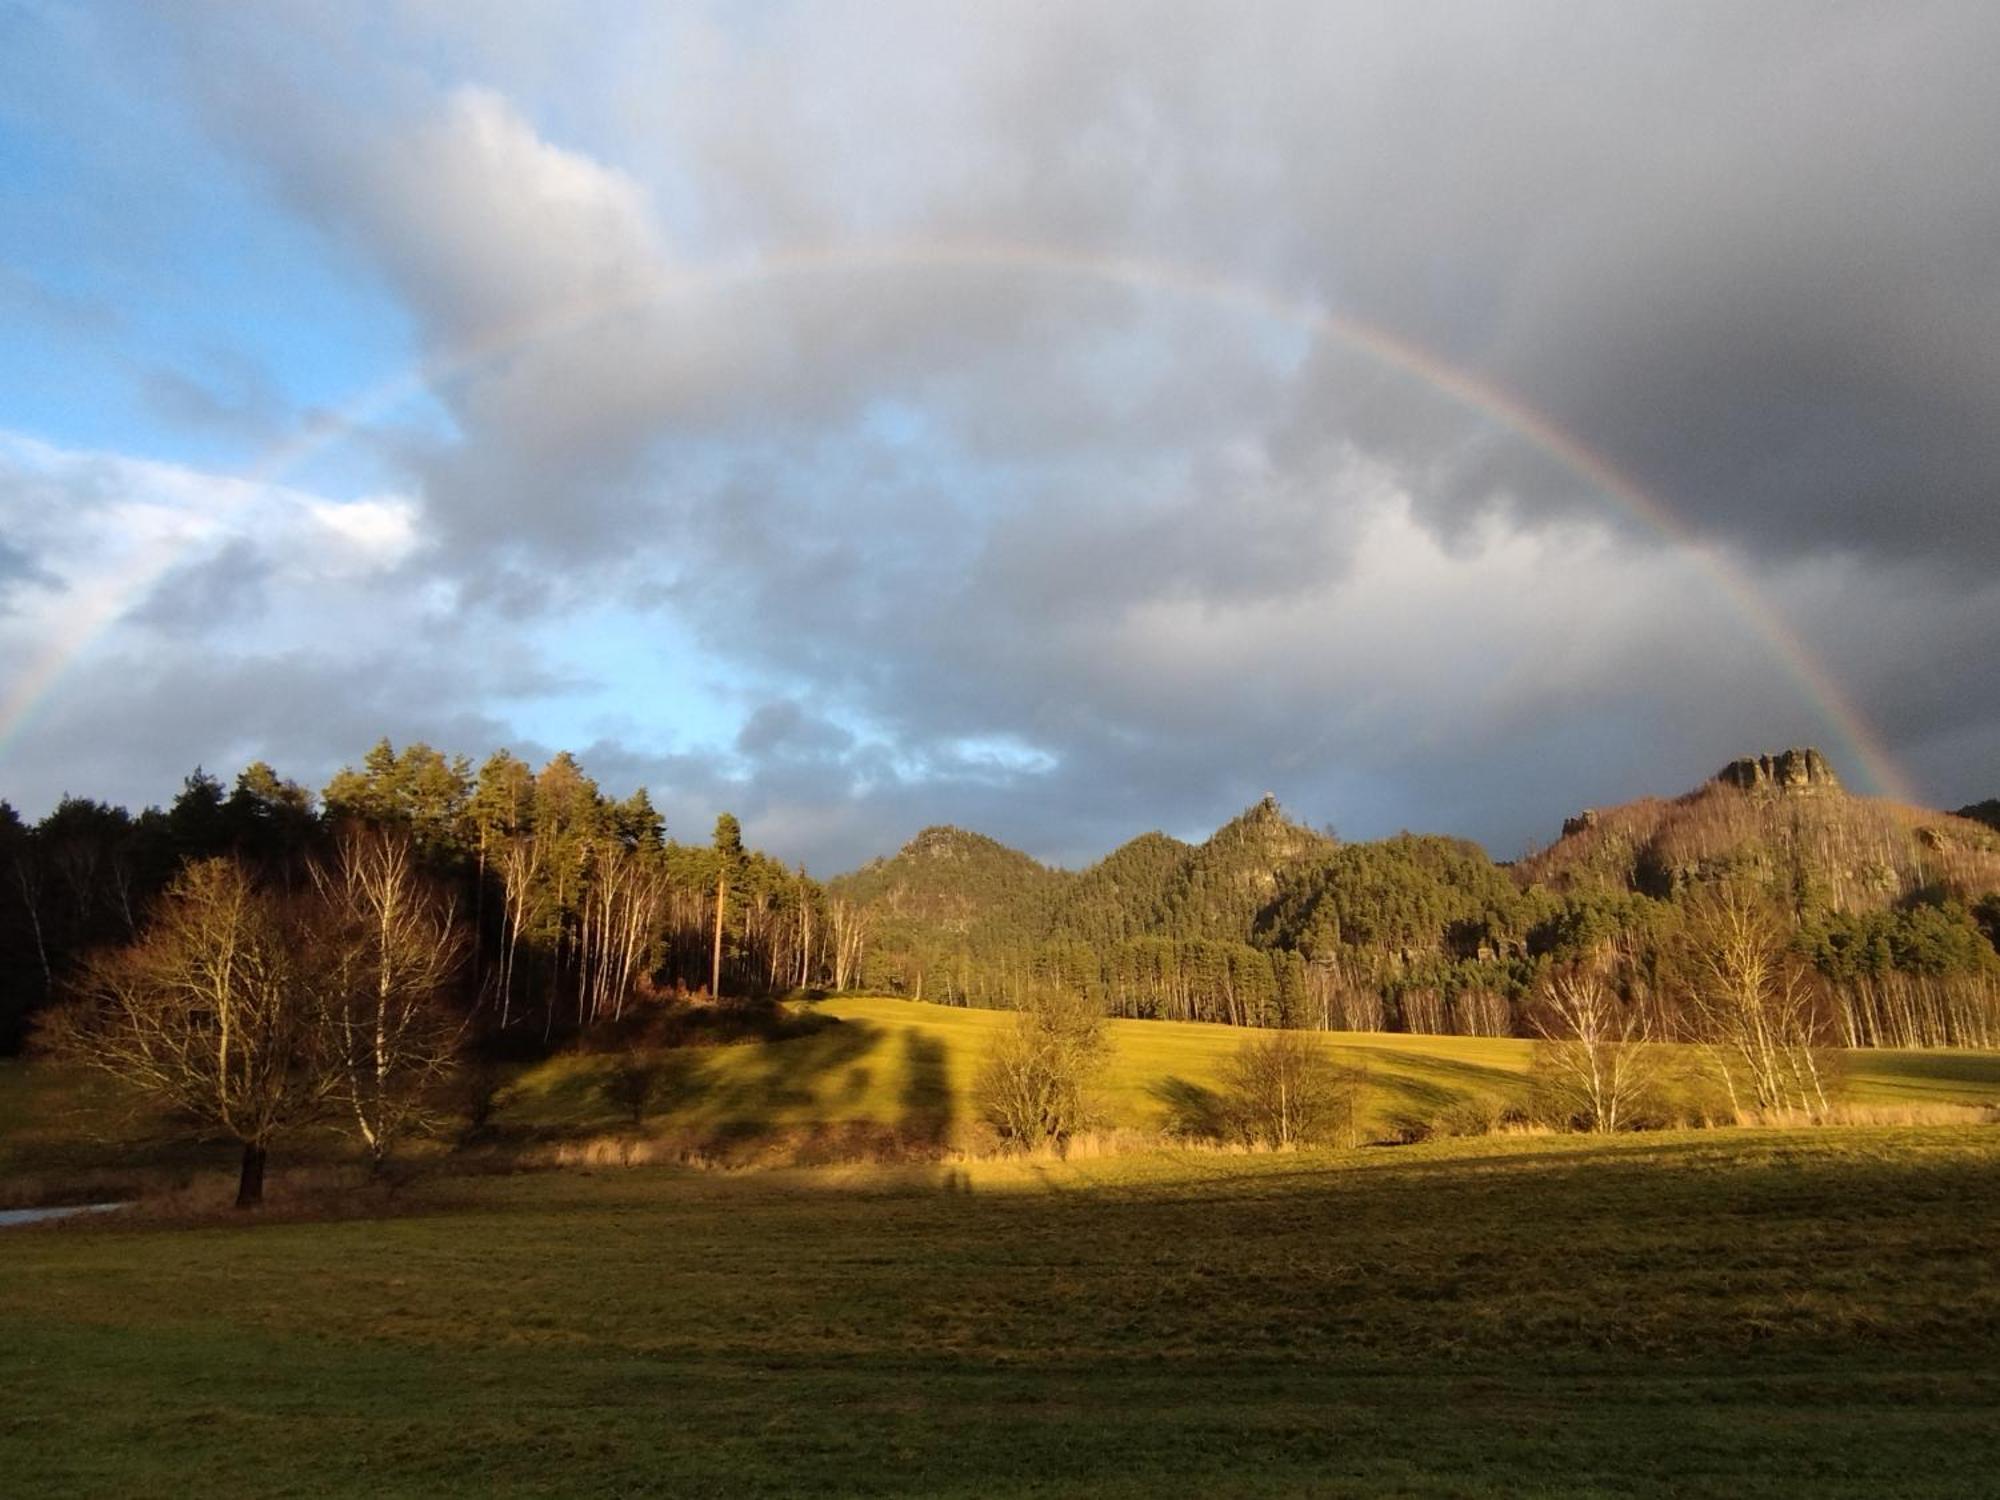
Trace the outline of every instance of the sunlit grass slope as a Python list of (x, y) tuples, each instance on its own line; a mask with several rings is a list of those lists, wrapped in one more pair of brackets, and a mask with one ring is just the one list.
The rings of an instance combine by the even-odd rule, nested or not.
[(2000, 1466), (2000, 1129), (1978, 1128), (1462, 1140), (1380, 1151), (1252, 1157), (1156, 1152), (1118, 1158), (716, 1174), (667, 1169), (426, 1179), (405, 1191), (393, 1219), (249, 1223), (226, 1215), (193, 1229), (107, 1223), (0, 1232), (0, 1490), (23, 1495), (846, 1495), (1228, 1495), (1909, 1497), (1989, 1495)]
[[(832, 1132), (825, 1155), (866, 1154), (886, 1132), (905, 1144), (926, 1147), (959, 1141), (974, 1119), (972, 1083), (994, 1035), (1014, 1022), (1010, 1013), (953, 1008), (886, 998), (841, 998), (812, 1007), (832, 1023), (786, 1041), (685, 1048), (640, 1054), (566, 1053), (520, 1071), (503, 1086), (494, 1118), (501, 1141), (648, 1136), (701, 1144)], [(134, 1105), (114, 1085), (88, 1071), (0, 1059), (0, 1206), (128, 1194), (144, 1185), (230, 1167), (234, 1156), (226, 1143), (192, 1141), (171, 1121)], [(1432, 1120), (1469, 1100), (1500, 1107), (1525, 1098), (1531, 1044), (1520, 1040), (1342, 1033), (1326, 1039), (1336, 1057), (1360, 1066), (1366, 1081), (1356, 1123), (1364, 1137), (1385, 1135), (1402, 1119)], [(1174, 1091), (1214, 1087), (1233, 1052), (1255, 1033), (1211, 1024), (1113, 1021), (1113, 1056), (1101, 1093), (1109, 1124), (1151, 1133), (1166, 1121)], [(2000, 1054), (1955, 1051), (1847, 1053), (1843, 1072), (1850, 1101), (1888, 1107), (2000, 1103)], [(279, 1151), (279, 1173), (304, 1162), (351, 1159), (353, 1145), (335, 1132), (288, 1140)], [(446, 1118), (444, 1136), (424, 1153), (448, 1150), (464, 1123)]]
[[(1013, 1022), (1010, 1013), (948, 1007), (888, 998), (840, 998), (815, 1007), (839, 1023), (791, 1041), (655, 1053), (642, 1105), (631, 1107), (630, 1058), (604, 1054), (562, 1057), (527, 1071), (504, 1095), (499, 1119), (512, 1127), (565, 1132), (645, 1127), (715, 1130), (869, 1123), (942, 1139), (969, 1117), (972, 1083), (994, 1035)], [(1336, 1058), (1360, 1066), (1366, 1078), (1360, 1125), (1378, 1132), (1399, 1116), (1430, 1117), (1463, 1101), (1514, 1103), (1525, 1096), (1531, 1044), (1523, 1040), (1334, 1032), (1326, 1040)], [(1203, 1023), (1112, 1021), (1113, 1054), (1101, 1094), (1110, 1124), (1153, 1130), (1165, 1121), (1176, 1085), (1213, 1087), (1248, 1034), (1242, 1029)], [(1856, 1052), (1846, 1056), (1847, 1097), (1865, 1105), (2000, 1102), (2000, 1054), (1960, 1052)]]

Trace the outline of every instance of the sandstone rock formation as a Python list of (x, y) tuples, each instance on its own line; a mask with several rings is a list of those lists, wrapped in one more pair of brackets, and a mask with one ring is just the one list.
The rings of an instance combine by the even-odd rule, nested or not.
[(1715, 776), (1714, 780), (1750, 793), (1801, 794), (1841, 791), (1841, 783), (1826, 759), (1816, 748), (1794, 748), (1775, 754), (1734, 760)]

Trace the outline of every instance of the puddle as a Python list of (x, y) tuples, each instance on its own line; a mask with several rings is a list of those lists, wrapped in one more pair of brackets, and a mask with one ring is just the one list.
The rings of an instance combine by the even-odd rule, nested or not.
[(93, 1204), (7, 1210), (0, 1210), (0, 1228), (33, 1224), (85, 1214), (106, 1212), (129, 1206), (123, 1202), (107, 1202)]

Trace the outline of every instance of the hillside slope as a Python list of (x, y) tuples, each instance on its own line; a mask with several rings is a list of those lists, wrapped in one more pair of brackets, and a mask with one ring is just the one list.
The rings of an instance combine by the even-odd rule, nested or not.
[[(646, 1132), (745, 1141), (853, 1126), (875, 1126), (922, 1145), (954, 1140), (976, 1120), (973, 1082), (994, 1038), (1014, 1021), (1006, 1013), (874, 997), (842, 997), (815, 1008), (839, 1023), (794, 1040), (657, 1054), (646, 1065), (660, 1070), (638, 1128)], [(1389, 1133), (1410, 1119), (1429, 1121), (1459, 1111), (1472, 1122), (1526, 1098), (1532, 1044), (1520, 1039), (1337, 1032), (1324, 1040), (1337, 1060), (1365, 1071), (1356, 1127), (1363, 1139)], [(1244, 1034), (1241, 1028), (1210, 1023), (1111, 1020), (1112, 1059), (1100, 1093), (1109, 1125), (1148, 1131), (1161, 1129), (1192, 1090), (1215, 1089)], [(631, 1059), (614, 1054), (560, 1056), (521, 1075), (495, 1117), (499, 1127), (557, 1136), (632, 1132)], [(1846, 1099), (1860, 1105), (1981, 1105), (2000, 1102), (2000, 1053), (1872, 1050), (1845, 1054)]]
[(1931, 893), (1971, 901), (2000, 888), (2000, 832), (1966, 817), (1847, 793), (1835, 781), (1790, 783), (1741, 775), (1738, 762), (1701, 787), (1672, 800), (1648, 799), (1570, 819), (1560, 840), (1519, 864), (1521, 879), (1557, 890), (1628, 890), (1662, 898), (1729, 873), (1750, 874), (1802, 905), (1821, 904), (1838, 911), (1880, 910)]

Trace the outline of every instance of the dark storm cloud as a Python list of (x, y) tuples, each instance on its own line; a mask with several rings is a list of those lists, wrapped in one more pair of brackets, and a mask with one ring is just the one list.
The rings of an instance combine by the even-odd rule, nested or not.
[(738, 753), (747, 757), (769, 757), (774, 756), (820, 758), (846, 751), (855, 741), (852, 732), (806, 712), (794, 701), (782, 700), (762, 705), (752, 713), (735, 739)]
[[(1991, 561), (2000, 545), (2000, 250), (2000, 92), (1988, 87), (2000, 20), (1992, 8), (1525, 4), (1439, 14), (1405, 6), (1090, 7), (993, 17), (782, 12), (759, 36), (771, 57), (716, 46), (747, 92), (726, 120), (684, 113), (673, 139), (627, 138), (607, 161), (542, 140), (516, 105), (481, 87), (429, 93), (380, 63), (362, 70), (387, 113), (370, 123), (292, 111), (266, 59), (216, 87), (290, 192), (378, 258), (446, 348), (545, 310), (649, 285), (683, 250), (648, 208), (647, 185), (670, 168), (696, 222), (756, 216), (773, 251), (832, 240), (956, 235), (1163, 262), (1320, 301), (1411, 337), (1511, 393), (1628, 470), (1690, 523), (1776, 556), (1828, 548)], [(843, 429), (873, 399), (918, 393), (963, 451), (1051, 456), (1086, 440), (1147, 454), (1162, 429), (1113, 419), (1120, 371), (1103, 356), (1138, 323), (1175, 335), (1172, 372), (1238, 425), (1247, 402), (1284, 406), (1290, 420), (1261, 436), (1317, 468), (1326, 451), (1296, 431), (1356, 444), (1429, 482), (1419, 501), (1443, 524), (1502, 497), (1520, 514), (1603, 505), (1602, 497), (1453, 399), (1326, 350), (1287, 391), (1231, 336), (1192, 347), (1172, 314), (1102, 287), (1000, 271), (811, 277), (612, 316), (578, 336), (552, 335), (448, 394), (473, 440), (431, 473), (435, 505), (544, 545), (615, 544), (623, 522), (658, 502), (641, 458), (685, 433)], [(877, 103), (847, 84), (857, 31), (944, 71), (959, 99), (936, 120), (915, 118), (928, 99), (891, 84)], [(853, 128), (831, 138), (801, 118), (831, 95)], [(1158, 392), (1141, 409), (1188, 434), (1189, 403)], [(198, 55), (239, 61), (243, 27), (223, 27)], [(327, 12), (317, 25), (351, 61), (357, 43)]]

